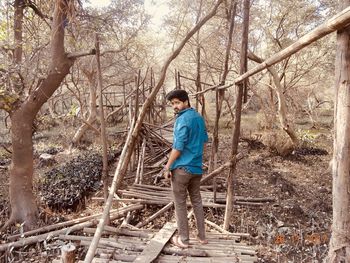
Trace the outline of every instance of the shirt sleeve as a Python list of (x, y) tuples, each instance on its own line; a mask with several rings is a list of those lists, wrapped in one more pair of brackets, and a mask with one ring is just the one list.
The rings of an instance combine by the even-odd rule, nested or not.
[(181, 122), (177, 124), (174, 131), (174, 137), (173, 148), (180, 151), (183, 151), (186, 143), (187, 143), (188, 133), (188, 129), (187, 125), (183, 122)]

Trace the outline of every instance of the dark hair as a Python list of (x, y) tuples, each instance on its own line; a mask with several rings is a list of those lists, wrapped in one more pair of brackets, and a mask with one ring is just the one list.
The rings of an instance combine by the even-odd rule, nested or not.
[(185, 90), (177, 89), (171, 91), (167, 94), (166, 99), (170, 101), (175, 98), (181, 100), (179, 101), (185, 102), (187, 100), (190, 107), (190, 102), (188, 94)]

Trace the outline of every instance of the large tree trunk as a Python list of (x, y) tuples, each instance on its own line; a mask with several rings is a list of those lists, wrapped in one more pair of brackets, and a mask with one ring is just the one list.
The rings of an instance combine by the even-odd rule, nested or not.
[(68, 6), (66, 6), (65, 1), (56, 1), (52, 27), (51, 44), (51, 62), (48, 75), (41, 83), (39, 87), (30, 94), (22, 103), (18, 103), (17, 107), (10, 112), (12, 127), (11, 132), (13, 149), (10, 173), (10, 193), (11, 215), (9, 220), (5, 225), (5, 227), (11, 223), (16, 222), (25, 223), (25, 228), (29, 229), (33, 227), (37, 221), (37, 207), (33, 190), (33, 153), (32, 130), (33, 121), (38, 111), (59, 86), (64, 78), (69, 72), (69, 70), (73, 63), (73, 59), (69, 59), (65, 53), (64, 46), (64, 32), (63, 23)]
[[(349, 107), (350, 101), (350, 95), (349, 91), (350, 87), (350, 25), (342, 30), (338, 30), (337, 35), (337, 52), (335, 66), (335, 115), (335, 134), (333, 160), (333, 219), (332, 234), (330, 242), (329, 255), (328, 262), (334, 263), (343, 262), (350, 262), (350, 190), (350, 135), (350, 111)], [(350, 5), (350, 0), (343, 0), (340, 8), (345, 8)]]
[(32, 131), (33, 118), (32, 114), (26, 112), (21, 108), (11, 115), (11, 119), (12, 125), (11, 129), (12, 145), (13, 149), (12, 158), (12, 162), (10, 168), (10, 189), (9, 189), (11, 208), (11, 218), (8, 223), (15, 221), (25, 223), (24, 228), (31, 228), (36, 222), (37, 212), (37, 208), (33, 191), (33, 154)]

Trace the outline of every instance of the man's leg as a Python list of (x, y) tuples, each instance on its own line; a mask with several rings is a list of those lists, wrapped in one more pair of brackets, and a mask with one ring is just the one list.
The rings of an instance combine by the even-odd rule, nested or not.
[(189, 245), (189, 232), (187, 214), (187, 204), (186, 206), (187, 192), (188, 184), (191, 176), (182, 169), (176, 169), (171, 172), (173, 173), (172, 178), (172, 189), (174, 201), (176, 218), (178, 229), (179, 236), (184, 244)]
[(202, 241), (206, 241), (205, 233), (205, 229), (204, 214), (201, 196), (200, 193), (200, 184), (201, 176), (199, 175), (191, 175), (191, 179), (189, 183), (188, 189), (196, 220), (196, 222), (198, 233), (198, 238)]

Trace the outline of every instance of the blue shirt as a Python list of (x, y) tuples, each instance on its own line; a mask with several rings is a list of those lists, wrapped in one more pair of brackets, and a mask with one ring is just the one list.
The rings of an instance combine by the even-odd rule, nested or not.
[(204, 143), (208, 141), (208, 135), (205, 127), (205, 123), (203, 118), (197, 111), (192, 108), (188, 108), (179, 112), (174, 125), (174, 134), (173, 149), (179, 150), (181, 154), (173, 163), (170, 168), (172, 170), (176, 168), (182, 167), (186, 169), (189, 173), (196, 174), (203, 174), (202, 166), (203, 156), (203, 151)]

